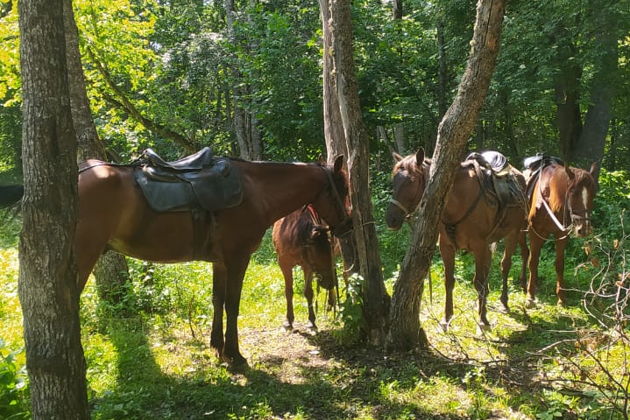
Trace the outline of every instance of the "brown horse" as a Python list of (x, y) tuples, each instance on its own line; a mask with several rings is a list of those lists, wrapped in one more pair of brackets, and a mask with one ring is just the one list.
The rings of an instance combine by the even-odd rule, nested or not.
[[(210, 343), (221, 358), (235, 365), (247, 363), (239, 351), (237, 322), (243, 278), (252, 253), (257, 249), (265, 232), (274, 221), (310, 202), (335, 233), (351, 229), (351, 223), (347, 209), (344, 205), (348, 190), (346, 177), (342, 169), (343, 157), (339, 156), (332, 167), (315, 164), (256, 162), (232, 159), (231, 164), (240, 171), (242, 179), (243, 199), (238, 206), (216, 211), (202, 227), (194, 225), (190, 212), (175, 212), (157, 213), (150, 208), (134, 178), (134, 168), (130, 166), (116, 166), (98, 161), (86, 161), (78, 178), (79, 204), (79, 215), (74, 245), (79, 274), (78, 278), (79, 286), (83, 288), (98, 258), (107, 247), (132, 257), (159, 262), (175, 263), (199, 259), (213, 262), (213, 296), (214, 316)], [(205, 255), (198, 255), (194, 246), (198, 237), (206, 238)], [(223, 310), (227, 315), (225, 337), (223, 331)]]
[[(525, 181), (521, 173), (511, 167), (512, 175), (516, 180), (517, 189), (521, 188), (522, 200), (510, 202), (502, 208), (496, 199), (489, 199), (483, 182), (479, 177), (472, 161), (465, 161), (459, 167), (451, 190), (447, 198), (439, 228), (439, 247), (444, 265), (446, 294), (445, 313), (441, 325), (446, 330), (453, 315), (454, 262), (456, 250), (461, 249), (469, 250), (474, 256), (476, 269), (473, 282), (478, 294), (478, 311), (483, 329), (490, 326), (486, 315), (487, 279), (491, 262), (491, 244), (505, 237), (505, 251), (501, 262), (502, 272), (502, 288), (501, 301), (505, 310), (508, 311), (508, 276), (511, 265), (511, 258), (518, 244), (520, 245), (523, 263), (520, 279), (523, 289), (525, 284), (525, 264), (528, 254), (524, 233), (526, 214), (524, 195)], [(425, 158), (424, 151), (420, 150), (417, 154), (404, 157), (394, 154), (396, 162), (393, 171), (393, 197), (386, 213), (386, 221), (390, 229), (399, 229), (403, 223), (415, 210), (421, 199), (429, 176), (430, 160)]]
[(596, 191), (596, 186), (593, 175), (596, 170), (596, 164), (592, 165), (590, 172), (582, 169), (565, 166), (556, 160), (544, 158), (538, 173), (527, 170), (529, 199), (528, 229), (531, 251), (529, 262), (530, 275), (527, 287), (527, 307), (535, 306), (535, 297), (538, 280), (538, 266), (541, 248), (546, 240), (553, 234), (555, 241), (555, 248), (556, 292), (558, 299), (558, 304), (563, 305), (565, 301), (564, 288), (564, 251), (571, 233), (583, 238), (591, 233), (590, 217), (593, 207), (593, 201)]
[(321, 287), (329, 291), (329, 304), (334, 304), (335, 290), (337, 280), (328, 225), (324, 225), (315, 210), (309, 205), (288, 215), (274, 223), (272, 235), (273, 243), (278, 256), (278, 262), (284, 278), (287, 310), (284, 326), (287, 330), (292, 330), (294, 318), (293, 301), (293, 268), (297, 265), (301, 266), (304, 276), (304, 295), (307, 299), (309, 323), (307, 327), (309, 330), (316, 331), (316, 318), (313, 303), (314, 295), (312, 281), (314, 276)]

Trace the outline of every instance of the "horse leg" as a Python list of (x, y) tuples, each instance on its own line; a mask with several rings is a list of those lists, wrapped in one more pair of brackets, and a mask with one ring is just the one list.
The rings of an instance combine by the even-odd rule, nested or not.
[(505, 248), (501, 263), (502, 281), (501, 304), (502, 302), (504, 312), (509, 312), (509, 307), (508, 302), (509, 298), (508, 293), (508, 278), (512, 263), (512, 257), (516, 248), (517, 242), (517, 236), (519, 232), (513, 232), (506, 237), (505, 242)]
[(527, 288), (527, 296), (526, 307), (531, 308), (535, 306), (535, 300), (538, 278), (538, 268), (540, 253), (543, 244), (543, 240), (536, 234), (530, 234), (530, 251), (528, 267), (530, 272)]
[(521, 253), (521, 260), (522, 262), (520, 278), (520, 284), (524, 293), (528, 292), (527, 291), (527, 267), (529, 255), (529, 250), (527, 244), (525, 231), (519, 229), (518, 236), (517, 236)]
[(249, 262), (250, 254), (245, 254), (230, 258), (226, 263), (227, 271), (227, 278), (225, 302), (226, 320), (225, 342), (222, 354), (224, 359), (234, 366), (238, 366), (247, 365), (247, 361), (241, 354), (239, 350), (237, 320), (238, 322), (239, 308), (242, 288), (244, 275)]
[[(94, 223), (90, 226), (88, 221), (80, 219), (77, 225), (74, 240), (74, 249), (78, 273), (77, 279), (78, 283), (79, 291), (82, 292), (97, 261), (105, 250), (110, 233), (104, 225)], [(98, 229), (93, 228), (98, 226)]]
[(566, 302), (565, 303), (564, 280), (564, 254), (567, 243), (567, 238), (555, 240), (556, 261), (555, 259), (556, 279), (556, 294), (558, 298), (558, 305), (564, 306)]
[(314, 294), (312, 284), (313, 275), (312, 270), (303, 267), (304, 277), (304, 295), (307, 301), (308, 307), (308, 312), (309, 324), (307, 328), (312, 331), (317, 331), (316, 322), (316, 317), (313, 305), (313, 300)]
[(444, 318), (439, 322), (443, 330), (447, 331), (448, 327), (453, 315), (453, 291), (455, 279), (454, 278), (454, 274), (455, 248), (440, 239), (440, 253), (444, 264), (445, 286), (446, 295), (445, 300)]
[(213, 266), (213, 319), (210, 344), (212, 348), (214, 348), (219, 358), (221, 359), (224, 345), (223, 324), (223, 315), (226, 293), (227, 271), (224, 265), (220, 263), (214, 263)]
[(488, 288), (488, 275), (491, 262), (491, 252), (488, 244), (483, 244), (478, 252), (475, 253), (475, 261), (476, 269), (473, 283), (478, 294), (478, 311), (481, 323), (480, 327), (484, 329), (488, 329), (490, 324), (487, 318), (487, 310), (486, 306), (487, 302)]
[(293, 302), (293, 275), (291, 266), (280, 261), (280, 267), (283, 274), (285, 286), (286, 314), (286, 319), (283, 325), (285, 329), (290, 331), (293, 330), (294, 315)]

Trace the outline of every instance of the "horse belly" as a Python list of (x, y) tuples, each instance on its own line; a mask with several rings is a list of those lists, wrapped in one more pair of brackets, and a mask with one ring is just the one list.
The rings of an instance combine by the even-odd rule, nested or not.
[(145, 214), (140, 218), (133, 218), (122, 223), (118, 228), (113, 238), (109, 241), (109, 245), (117, 251), (129, 256), (140, 259), (164, 263), (188, 261), (194, 259), (193, 250), (193, 237), (192, 218), (190, 214), (186, 212), (160, 213), (146, 212), (154, 214)]

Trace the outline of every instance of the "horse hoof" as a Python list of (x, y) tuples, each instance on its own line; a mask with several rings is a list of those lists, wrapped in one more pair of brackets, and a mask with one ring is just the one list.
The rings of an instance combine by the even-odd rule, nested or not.
[(532, 309), (536, 307), (536, 301), (533, 299), (529, 298), (526, 300), (525, 307), (528, 309)]
[(283, 325), (284, 330), (288, 332), (292, 332), (293, 330), (293, 325), (287, 322), (286, 321)]
[(318, 333), (318, 329), (316, 325), (312, 324), (309, 324), (307, 327), (307, 331), (312, 335), (314, 335)]
[(223, 362), (227, 363), (229, 372), (242, 372), (246, 371), (249, 367), (247, 360), (239, 354), (235, 356), (227, 356), (224, 354), (221, 358)]

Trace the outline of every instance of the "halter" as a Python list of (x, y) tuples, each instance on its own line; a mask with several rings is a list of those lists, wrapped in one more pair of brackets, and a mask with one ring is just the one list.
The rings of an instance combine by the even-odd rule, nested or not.
[[(566, 190), (563, 206), (563, 222), (559, 221), (554, 212), (549, 205), (543, 194), (541, 181), (542, 179), (542, 172), (537, 182), (538, 182), (539, 192), (542, 203), (549, 216), (559, 230), (565, 234), (561, 238), (556, 238), (556, 240), (561, 240), (570, 236), (574, 222), (581, 221), (585, 221), (589, 223), (591, 219), (588, 211), (585, 211), (583, 215), (575, 213), (572, 208), (569, 196), (570, 187), (567, 187), (567, 192)], [(548, 239), (541, 236), (530, 224), (529, 228), (540, 238), (544, 240)], [(567, 212), (571, 223), (565, 226)]]
[[(403, 212), (405, 220), (409, 220), (411, 217), (417, 210), (420, 203), (421, 199), (418, 201), (418, 205), (412, 210), (410, 210), (399, 201), (393, 198), (389, 198), (389, 202), (399, 208)], [(423, 190), (426, 188), (427, 178), (424, 174), (424, 170), (428, 168), (429, 164), (428, 165), (424, 160), (422, 164), (423, 172)]]
[[(353, 228), (352, 223), (347, 223), (352, 220), (347, 214), (342, 200), (333, 178), (332, 171), (328, 168), (323, 166), (319, 166), (325, 173), (327, 177), (328, 183), (332, 191), (334, 197), (335, 205), (337, 206), (337, 210), (340, 210), (344, 217), (338, 225), (334, 227), (330, 226), (330, 229), (333, 234), (338, 237), (341, 237), (349, 233)], [(326, 187), (324, 187), (313, 201), (316, 201), (323, 192), (325, 191)], [(341, 232), (337, 232), (337, 228), (339, 228), (340, 226), (343, 230)]]

